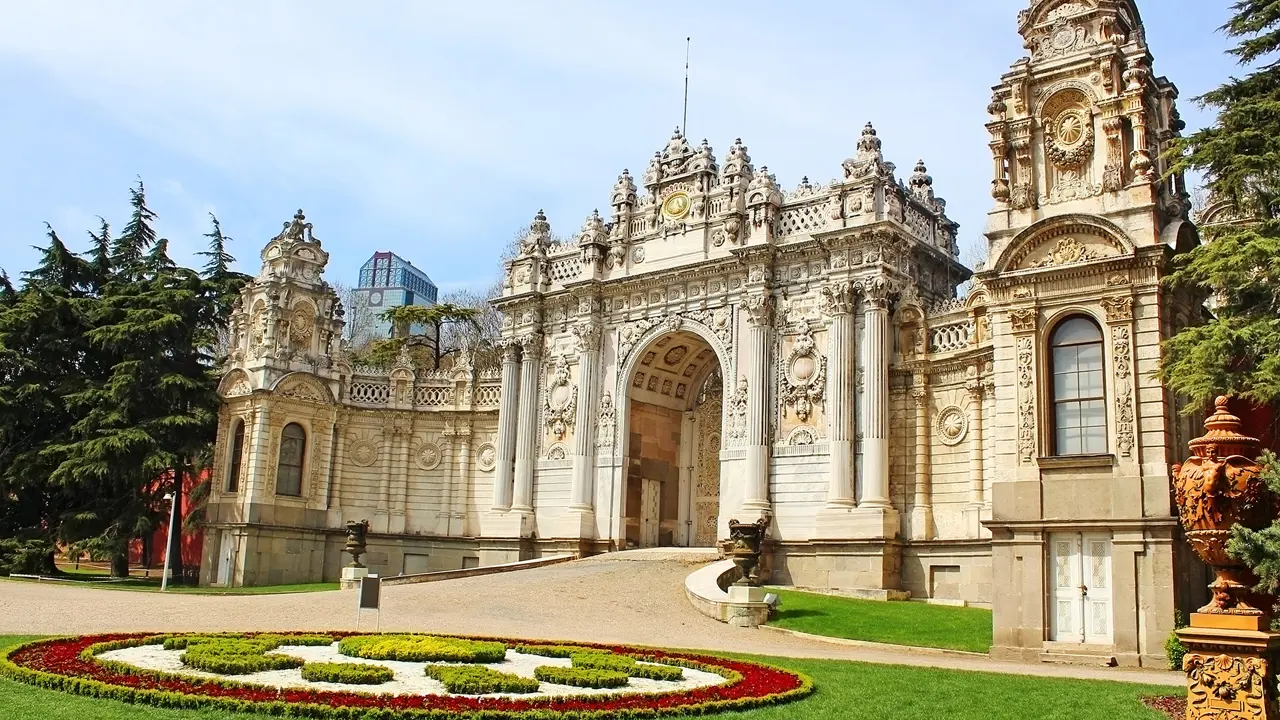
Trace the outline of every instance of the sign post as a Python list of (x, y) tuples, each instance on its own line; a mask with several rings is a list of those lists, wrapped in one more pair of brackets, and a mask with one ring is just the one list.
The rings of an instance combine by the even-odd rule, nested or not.
[(380, 578), (376, 575), (369, 575), (360, 579), (356, 618), (356, 629), (359, 630), (361, 611), (365, 609), (374, 609), (377, 613), (377, 632), (380, 632)]

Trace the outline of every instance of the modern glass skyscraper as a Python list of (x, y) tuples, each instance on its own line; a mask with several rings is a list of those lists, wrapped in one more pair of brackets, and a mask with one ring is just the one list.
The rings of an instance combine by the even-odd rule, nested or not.
[(427, 275), (408, 261), (389, 251), (376, 253), (361, 266), (358, 284), (353, 293), (353, 307), (349, 309), (349, 327), (352, 341), (357, 344), (371, 340), (390, 337), (391, 323), (380, 317), (381, 313), (390, 308), (408, 305), (431, 305), (437, 302), (438, 288)]

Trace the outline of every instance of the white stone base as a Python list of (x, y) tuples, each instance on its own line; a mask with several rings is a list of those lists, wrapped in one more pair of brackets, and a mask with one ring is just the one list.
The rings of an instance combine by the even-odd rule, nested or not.
[(856, 508), (851, 505), (847, 506), (834, 506), (830, 505), (818, 511), (815, 521), (813, 539), (848, 539), (852, 538), (853, 514)]
[(837, 506), (828, 506), (819, 511), (815, 519), (814, 532), (814, 539), (831, 540), (876, 539), (892, 539), (900, 534), (900, 521), (898, 513), (891, 508), (868, 507), (864, 506), (845, 508)]
[(979, 504), (971, 504), (962, 510), (963, 524), (967, 538), (984, 539), (990, 538), (990, 532), (982, 524), (983, 520), (991, 520), (991, 509), (989, 505)]
[(916, 506), (911, 509), (910, 519), (911, 529), (911, 539), (922, 541), (932, 540), (936, 536), (933, 513), (931, 506)]
[(534, 518), (533, 514), (516, 510), (508, 511), (492, 511), (480, 517), (482, 535), (487, 538), (519, 538), (532, 536), (533, 532)]
[(353, 589), (359, 587), (363, 578), (369, 576), (368, 568), (364, 567), (352, 567), (348, 566), (343, 568), (340, 580), (340, 589)]
[(570, 507), (561, 521), (555, 537), (569, 539), (594, 539), (596, 534), (596, 521), (594, 511), (589, 508), (581, 509)]

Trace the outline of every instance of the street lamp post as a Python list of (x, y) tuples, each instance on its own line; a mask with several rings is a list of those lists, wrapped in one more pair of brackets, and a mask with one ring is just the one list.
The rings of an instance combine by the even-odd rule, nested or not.
[(175, 498), (173, 493), (166, 493), (162, 498), (170, 502), (170, 516), (168, 525), (166, 547), (166, 553), (162, 578), (161, 592), (166, 591), (169, 577), (173, 535), (174, 531), (176, 506)]

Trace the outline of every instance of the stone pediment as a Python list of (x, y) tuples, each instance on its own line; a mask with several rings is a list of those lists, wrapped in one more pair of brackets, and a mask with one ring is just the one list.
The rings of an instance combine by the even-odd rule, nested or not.
[(1025, 230), (1011, 242), (994, 265), (994, 269), (1003, 272), (1057, 268), (1132, 255), (1134, 248), (1121, 229), (1110, 222), (1094, 216), (1075, 215), (1054, 218), (1038, 223)]
[(318, 379), (308, 373), (294, 373), (287, 375), (278, 382), (273, 389), (274, 393), (290, 399), (314, 403), (328, 404), (333, 402), (333, 398), (328, 388)]

